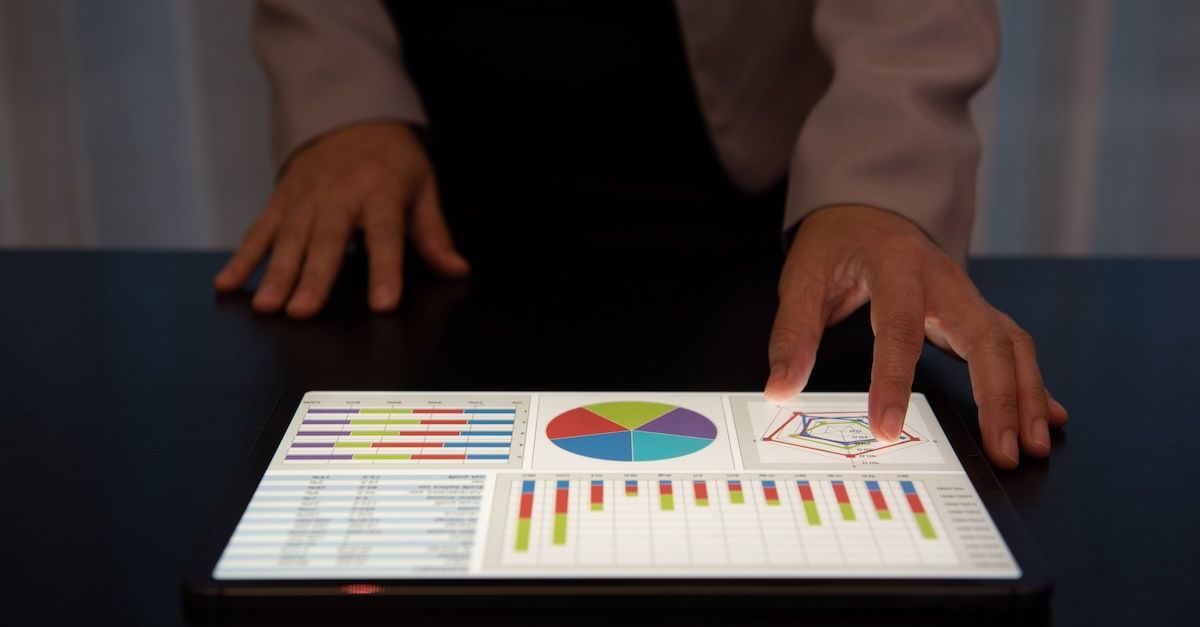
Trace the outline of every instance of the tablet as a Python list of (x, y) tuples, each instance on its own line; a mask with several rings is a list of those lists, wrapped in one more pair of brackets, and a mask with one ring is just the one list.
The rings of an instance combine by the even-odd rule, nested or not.
[(419, 604), (444, 605), (448, 597), (479, 598), (524, 609), (563, 600), (577, 609), (590, 603), (760, 607), (843, 604), (856, 600), (888, 605), (1027, 607), (1046, 602), (1051, 580), (986, 463), (948, 401), (914, 394), (899, 441), (877, 441), (868, 429), (865, 394), (804, 393), (785, 405), (769, 403), (759, 393), (457, 392), (310, 391), (283, 394), (232, 493), (188, 570), (184, 587), (191, 601), (220, 606)]

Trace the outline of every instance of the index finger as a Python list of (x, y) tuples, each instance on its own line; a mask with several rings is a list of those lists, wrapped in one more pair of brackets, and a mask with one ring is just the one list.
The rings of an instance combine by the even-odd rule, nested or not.
[(873, 432), (878, 439), (894, 442), (900, 437), (909, 401), (916, 364), (920, 356), (925, 337), (924, 325), (925, 309), (923, 287), (918, 272), (905, 270), (894, 270), (875, 280), (871, 290), (871, 323), (875, 335), (868, 405), (868, 417)]

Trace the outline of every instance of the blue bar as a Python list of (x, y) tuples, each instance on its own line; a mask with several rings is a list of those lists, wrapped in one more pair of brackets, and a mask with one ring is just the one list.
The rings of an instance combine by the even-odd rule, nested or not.
[(764, 488), (775, 488), (776, 486), (775, 481), (773, 480), (763, 480), (762, 483)]
[(901, 481), (901, 486), (905, 494), (916, 494), (915, 485), (910, 481)]
[(467, 420), (467, 424), (474, 425), (513, 425), (515, 421), (510, 420), (480, 419), (471, 419)]
[(522, 493), (526, 493), (530, 494), (534, 493), (535, 485), (535, 480), (525, 480), (522, 484)]
[(880, 487), (877, 481), (873, 480), (868, 480), (865, 482), (869, 491), (880, 491)]
[(808, 487), (810, 484), (809, 480), (797, 480), (797, 485), (799, 486), (803, 486)]
[(592, 486), (598, 486), (602, 487), (603, 485), (603, 480), (592, 480), (591, 483)]
[(559, 480), (556, 485), (557, 489), (569, 489), (569, 480)]
[(507, 413), (511, 414), (515, 414), (516, 408), (511, 409), (465, 409), (463, 413), (470, 414), (503, 414)]
[(477, 442), (473, 443), (469, 442), (444, 442), (441, 447), (448, 448), (508, 448), (511, 444), (507, 442)]
[(506, 454), (468, 454), (465, 458), (469, 460), (484, 459), (507, 460), (509, 456)]
[(512, 431), (463, 431), (459, 432), (459, 436), (507, 436), (511, 437), (513, 433)]

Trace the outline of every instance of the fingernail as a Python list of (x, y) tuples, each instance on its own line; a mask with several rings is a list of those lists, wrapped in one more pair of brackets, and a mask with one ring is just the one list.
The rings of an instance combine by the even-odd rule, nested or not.
[(1033, 423), (1031, 430), (1031, 436), (1033, 443), (1043, 448), (1050, 449), (1050, 439), (1047, 420), (1040, 418)]
[(1011, 429), (1003, 432), (1000, 439), (1001, 451), (1003, 455), (1011, 460), (1014, 464), (1019, 463), (1019, 455), (1017, 445), (1017, 436), (1016, 431)]
[(778, 394), (773, 394), (774, 389), (786, 381), (788, 370), (786, 362), (781, 362), (771, 365), (770, 374), (765, 386), (765, 392), (768, 396), (780, 401)]
[(1067, 409), (1060, 403), (1051, 396), (1048, 400), (1049, 404), (1054, 408), (1065, 414), (1068, 413)]
[(881, 426), (881, 433), (890, 441), (894, 441), (898, 440), (904, 421), (904, 415), (902, 411), (897, 408), (889, 408), (884, 414)]

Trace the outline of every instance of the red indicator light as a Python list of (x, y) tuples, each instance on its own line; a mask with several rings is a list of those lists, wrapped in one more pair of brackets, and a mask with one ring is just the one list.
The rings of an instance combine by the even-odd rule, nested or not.
[(378, 585), (372, 584), (359, 583), (357, 584), (347, 584), (342, 586), (342, 590), (345, 594), (356, 595), (363, 595), (376, 594), (382, 591), (382, 587)]

